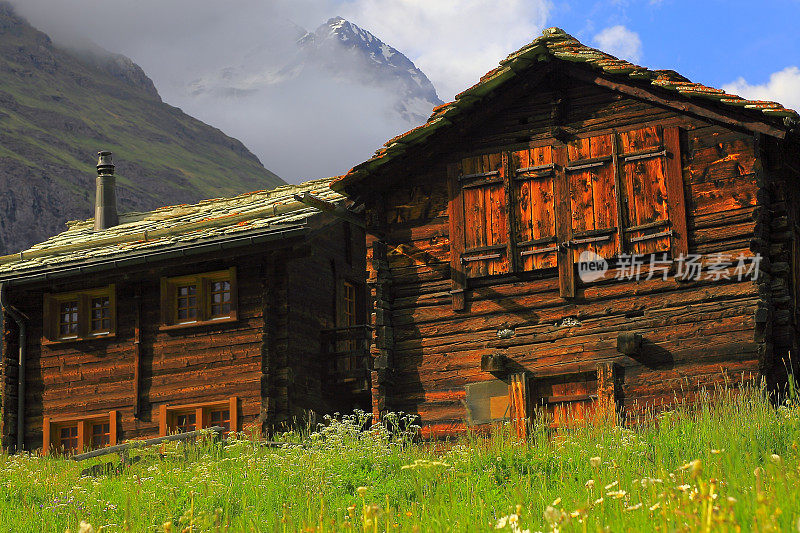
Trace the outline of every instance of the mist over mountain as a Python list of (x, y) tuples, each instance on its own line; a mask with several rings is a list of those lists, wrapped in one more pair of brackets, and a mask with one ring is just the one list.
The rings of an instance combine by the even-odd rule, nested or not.
[[(434, 108), (442, 102), (429, 78), (403, 54), (371, 33), (340, 17), (334, 17), (310, 33), (290, 21), (273, 22), (268, 42), (248, 50), (237, 63), (220, 68), (191, 81), (184, 94), (176, 96), (182, 107), (243, 139), (270, 165), (291, 180), (291, 168), (302, 173), (297, 179), (342, 173), (371, 154), (384, 140), (425, 122)], [(307, 147), (312, 157), (284, 162), (283, 153), (300, 151), (300, 147)]]
[(139, 66), (125, 56), (110, 53), (96, 46), (79, 45), (79, 51), (54, 45), (50, 38), (18, 16), (9, 4), (0, 2), (0, 254), (19, 250), (63, 230), (66, 220), (90, 218), (93, 214), (96, 154), (101, 148), (113, 151), (117, 167), (119, 208), (122, 212), (154, 209), (161, 206), (273, 187), (283, 182), (237, 140), (163, 102), (150, 79)]

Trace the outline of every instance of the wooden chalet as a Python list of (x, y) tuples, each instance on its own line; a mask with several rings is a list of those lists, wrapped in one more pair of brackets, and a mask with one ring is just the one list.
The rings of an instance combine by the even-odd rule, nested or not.
[(99, 166), (96, 219), (70, 223), (67, 231), (16, 255), (0, 257), (2, 329), (2, 444), (4, 448), (82, 451), (133, 438), (162, 435), (218, 425), (237, 431), (256, 431), (304, 420), (316, 413), (370, 406), (364, 319), (364, 226), (345, 209), (345, 198), (329, 189), (330, 179), (145, 212), (116, 215), (111, 153), (101, 152)]
[(444, 434), (496, 420), (512, 419), (519, 428), (542, 407), (558, 425), (600, 406), (631, 416), (707, 387), (751, 377), (779, 385), (796, 342), (798, 282), (798, 114), (774, 102), (752, 101), (692, 82), (671, 70), (649, 70), (587, 47), (556, 27), (507, 58), (452, 102), (436, 108), (426, 124), (389, 141), (380, 151), (331, 186), (365, 207), (368, 281), (372, 298), (373, 412), (416, 411), (427, 434)]

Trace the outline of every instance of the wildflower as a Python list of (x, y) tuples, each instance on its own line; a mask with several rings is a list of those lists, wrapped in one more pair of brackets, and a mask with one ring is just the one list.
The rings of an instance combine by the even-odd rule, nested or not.
[(771, 454), (770, 458), (771, 462), (777, 465), (778, 464), (780, 464), (781, 460), (781, 459), (780, 455), (775, 454)]
[(366, 493), (368, 489), (366, 488), (368, 487), (361, 486), (356, 489), (356, 490), (359, 495), (363, 497)]
[(687, 484), (683, 484), (683, 485), (678, 486), (677, 489), (683, 492), (686, 492), (691, 486)]
[(172, 533), (173, 529), (173, 522), (171, 521), (166, 521), (162, 526), (164, 530), (164, 533)]
[(585, 484), (586, 487), (590, 490), (592, 490), (594, 487), (595, 483), (593, 479), (589, 479)]
[(548, 506), (545, 510), (543, 514), (545, 519), (549, 524), (554, 525), (559, 522), (561, 517), (561, 513), (556, 509), (552, 506)]
[(614, 497), (616, 499), (620, 499), (627, 495), (627, 491), (621, 490), (617, 490), (619, 491), (611, 491), (606, 493), (606, 496)]
[(597, 499), (594, 502), (595, 505), (599, 505), (599, 504), (603, 503), (604, 499), (604, 498), (601, 497)]
[(642, 503), (639, 503), (634, 505), (626, 507), (625, 510), (626, 511), (634, 511), (639, 509), (642, 507)]
[(738, 500), (735, 498), (731, 496), (730, 495), (727, 499), (728, 502), (732, 504), (736, 503)]
[(618, 481), (615, 481), (609, 484), (604, 487), (605, 490), (608, 490), (618, 485)]
[(661, 506), (661, 502), (656, 502), (655, 504), (649, 507), (650, 512), (651, 511), (654, 511), (660, 508)]
[(495, 526), (495, 529), (503, 529), (507, 526), (508, 522), (508, 516), (504, 516), (499, 519)]
[(581, 511), (579, 510), (575, 510), (571, 512), (570, 515), (572, 518), (576, 518), (580, 516), (581, 515)]
[(81, 521), (79, 527), (79, 533), (94, 533), (94, 529), (92, 525), (84, 521)]
[(596, 469), (597, 467), (598, 469), (601, 464), (601, 458), (599, 457), (593, 457), (589, 459), (589, 462), (592, 467)]
[(552, 503), (551, 505), (554, 507), (559, 505), (561, 502), (562, 501), (561, 497), (557, 497)]
[(720, 454), (724, 452), (725, 451), (724, 447), (723, 449), (713, 449), (712, 448), (711, 453), (717, 455), (715, 454)]

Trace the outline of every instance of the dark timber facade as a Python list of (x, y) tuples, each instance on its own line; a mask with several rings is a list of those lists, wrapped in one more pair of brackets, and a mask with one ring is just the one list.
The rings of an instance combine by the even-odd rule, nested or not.
[[(355, 217), (348, 221), (343, 197), (330, 191), (328, 179), (235, 197), (118, 216), (120, 224), (96, 229), (91, 221), (75, 223), (64, 233), (18, 255), (0, 259), (4, 310), (2, 350), (2, 445), (8, 448), (78, 451), (116, 443), (123, 440), (222, 425), (232, 430), (260, 432), (304, 420), (316, 413), (369, 408), (369, 388), (364, 329), (364, 233)], [(20, 324), (24, 327), (24, 375), (20, 386)], [(18, 433), (19, 404), (24, 410), (23, 434)]]
[[(512, 418), (520, 432), (537, 407), (546, 409), (556, 425), (600, 407), (631, 418), (647, 407), (669, 403), (676, 393), (690, 396), (703, 387), (752, 378), (779, 385), (796, 341), (798, 284), (798, 157), (797, 114), (774, 103), (750, 101), (693, 83), (672, 71), (650, 71), (584, 46), (560, 30), (551, 28), (451, 102), (437, 109), (426, 124), (392, 140), (370, 160), (356, 167), (332, 186), (366, 206), (368, 277), (373, 299), (373, 408), (375, 415), (396, 410), (419, 413), (425, 433), (442, 435), (486, 422)], [(602, 277), (581, 276), (580, 267), (601, 255), (610, 268)], [(699, 279), (686, 273), (691, 261), (702, 270)]]

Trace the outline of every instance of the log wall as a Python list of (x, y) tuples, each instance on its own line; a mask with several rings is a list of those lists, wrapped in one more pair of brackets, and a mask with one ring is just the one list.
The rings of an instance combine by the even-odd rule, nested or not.
[[(11, 302), (28, 316), (26, 420), (26, 449), (42, 447), (44, 417), (56, 418), (81, 417), (118, 411), (118, 440), (157, 435), (159, 431), (159, 407), (221, 401), (237, 396), (239, 429), (260, 431), (301, 421), (312, 411), (325, 414), (338, 398), (326, 391), (319, 331), (336, 326), (336, 289), (343, 278), (364, 285), (364, 231), (351, 227), (347, 247), (342, 221), (312, 222), (308, 239), (299, 239), (258, 250), (239, 250), (243, 255), (210, 254), (192, 262), (174, 262), (146, 270), (134, 269), (30, 286), (15, 285), (8, 292)], [(166, 330), (162, 328), (160, 278), (224, 270), (236, 266), (238, 318), (235, 322), (193, 326)], [(116, 334), (110, 338), (69, 342), (42, 342), (43, 294), (73, 292), (112, 284), (116, 287)], [(2, 388), (2, 446), (12, 446), (16, 438), (16, 326), (6, 316), (3, 335)]]
[[(756, 333), (756, 312), (763, 297), (753, 281), (606, 281), (580, 287), (576, 299), (560, 298), (558, 274), (551, 272), (522, 278), (514, 276), (475, 282), (466, 290), (466, 310), (454, 311), (451, 290), (447, 176), (447, 164), (470, 155), (519, 148), (552, 135), (554, 99), (567, 111), (558, 127), (583, 134), (642, 124), (680, 125), (690, 253), (751, 254), (758, 191), (753, 137), (575, 81), (554, 88), (540, 87), (512, 100), (498, 98), (417, 153), (408, 153), (405, 166), (373, 180), (392, 184), (370, 198), (367, 204), (369, 277), (391, 281), (391, 295), (382, 297), (380, 307), (391, 309), (382, 320), (389, 324), (394, 370), (392, 383), (374, 397), (375, 413), (393, 409), (418, 413), (428, 433), (449, 432), (465, 427), (465, 385), (493, 377), (479, 368), (482, 355), (505, 354), (514, 367), (540, 377), (592, 369), (600, 362), (616, 362), (620, 369), (620, 399), (628, 416), (634, 417), (645, 408), (670, 401), (676, 391), (685, 393), (769, 371), (763, 358), (765, 337)], [(635, 331), (643, 334), (644, 344), (640, 356), (623, 356), (616, 350), (619, 331)], [(369, 242), (387, 243), (386, 271), (381, 270), (382, 263)], [(513, 330), (512, 338), (497, 338), (500, 329)]]

